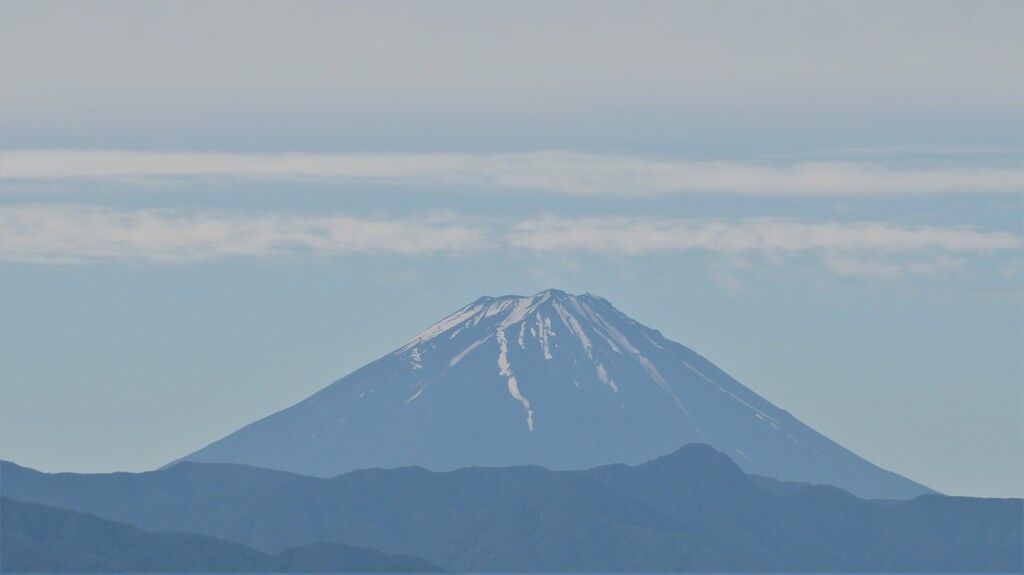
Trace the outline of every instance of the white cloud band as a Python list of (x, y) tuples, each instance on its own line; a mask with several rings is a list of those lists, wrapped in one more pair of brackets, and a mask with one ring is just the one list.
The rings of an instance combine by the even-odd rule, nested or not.
[(636, 254), (652, 252), (698, 250), (726, 253), (758, 252), (772, 254), (793, 254), (803, 252), (861, 252), (891, 254), (935, 250), (953, 253), (968, 252), (988, 252), (1022, 247), (1022, 239), (1006, 232), (984, 232), (962, 227), (927, 227), (909, 228), (881, 222), (835, 222), (813, 223), (774, 219), (752, 219), (733, 221), (626, 218), (563, 219), (546, 218), (518, 223), (506, 240), (511, 246), (537, 251), (593, 251), (607, 253)]
[[(130, 210), (69, 205), (14, 205), (0, 208), (0, 261), (59, 264), (122, 260), (182, 263), (240, 257), (329, 256), (353, 253), (378, 253), (411, 256), (422, 254), (460, 254), (501, 249), (523, 250), (536, 253), (583, 252), (626, 255), (694, 251), (733, 255), (756, 254), (772, 257), (812, 254), (838, 273), (862, 275), (894, 275), (898, 272), (931, 273), (961, 266), (966, 256), (1020, 250), (1024, 241), (1013, 233), (985, 231), (962, 227), (905, 227), (883, 222), (804, 222), (778, 219), (718, 220), (691, 220), (613, 217), (576, 219), (540, 218), (497, 227), (473, 223), (453, 213), (389, 219), (369, 219), (340, 214), (320, 215), (240, 214), (162, 210)], [(905, 261), (922, 256), (926, 261)]]
[(468, 252), (487, 248), (488, 241), (482, 230), (459, 221), (455, 216), (443, 215), (387, 220), (357, 218), (345, 215), (301, 216), (269, 214), (247, 215), (151, 210), (122, 210), (71, 205), (31, 205), (0, 208), (0, 260), (42, 263), (80, 263), (99, 260), (139, 260), (159, 262), (190, 262), (235, 257), (268, 257), (299, 254), (332, 255), (347, 253), (394, 253), (406, 255)]
[(700, 193), (751, 195), (840, 195), (989, 193), (1018, 192), (1024, 188), (1024, 168), (962, 167), (895, 168), (873, 163), (845, 162), (810, 162), (782, 166), (729, 162), (693, 162), (561, 151), (544, 151), (515, 154), (260, 154), (61, 150), (17, 150), (0, 152), (0, 177), (15, 180), (139, 177), (218, 177), (295, 180), (310, 179), (343, 179), (408, 186), (457, 186), (530, 190), (566, 194), (625, 195)]

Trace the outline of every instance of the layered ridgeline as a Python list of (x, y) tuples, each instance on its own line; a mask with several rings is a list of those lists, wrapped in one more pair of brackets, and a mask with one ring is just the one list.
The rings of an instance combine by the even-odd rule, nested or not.
[(536, 464), (552, 469), (582, 469), (610, 463), (636, 464), (672, 451), (685, 443), (707, 443), (727, 454), (747, 472), (785, 480), (831, 484), (866, 498), (907, 498), (930, 492), (928, 488), (871, 464), (807, 426), (747, 388), (700, 355), (624, 315), (603, 298), (548, 290), (531, 297), (510, 296), (481, 298), (436, 323), (393, 352), (339, 380), (300, 403), (258, 421), (184, 458), (196, 462), (238, 463), (323, 477), (334, 476), (354, 469), (414, 465), (441, 471), (473, 466)]
[(426, 561), (411, 557), (385, 554), (373, 550), (332, 543), (313, 543), (271, 554), (217, 538), (187, 533), (152, 533), (129, 525), (66, 509), (23, 502), (5, 497), (0, 500), (0, 571), (19, 573), (48, 572), (144, 572), (271, 573), (297, 572), (301, 573), (440, 572), (440, 568)]
[[(549, 471), (537, 466), (466, 469), (437, 473), (415, 467), (355, 471), (332, 478), (316, 478), (240, 465), (183, 463), (155, 472), (98, 474), (42, 473), (1, 461), (0, 571), (57, 570), (76, 572), (117, 569), (95, 567), (94, 558), (102, 557), (128, 571), (252, 571), (313, 571), (430, 569), (430, 563), (461, 573), (582, 573), (765, 572), (788, 573), (981, 572), (1020, 573), (1024, 564), (1021, 499), (985, 499), (926, 495), (910, 500), (862, 500), (834, 487), (783, 482), (744, 474), (727, 456), (705, 445), (689, 445), (639, 466), (613, 465), (582, 471)], [(14, 500), (67, 510), (19, 509)], [(80, 516), (85, 512), (118, 524), (104, 525)]]

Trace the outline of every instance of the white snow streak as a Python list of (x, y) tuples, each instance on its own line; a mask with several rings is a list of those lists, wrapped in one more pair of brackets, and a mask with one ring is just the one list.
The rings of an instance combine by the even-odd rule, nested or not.
[(684, 365), (689, 369), (714, 386), (754, 412), (755, 416), (769, 424), (775, 429), (779, 429), (779, 423), (775, 419), (756, 408), (740, 398), (723, 387), (723, 386), (709, 378), (702, 372), (688, 363), (684, 361)]
[(639, 351), (629, 341), (623, 334), (610, 324), (602, 317), (585, 304), (578, 304), (586, 316), (605, 331), (605, 338), (612, 347), (617, 353), (622, 353), (619, 347), (624, 348), (630, 355), (639, 356)]
[(418, 398), (423, 392), (424, 391), (426, 386), (422, 387), (411, 396), (404, 402), (404, 405), (406, 405)]
[(503, 330), (498, 330), (496, 334), (500, 350), (497, 362), (499, 367), (499, 374), (508, 377), (508, 389), (513, 398), (522, 403), (524, 409), (527, 413), (527, 426), (529, 431), (533, 432), (533, 412), (531, 408), (529, 400), (524, 397), (519, 390), (517, 381), (511, 370), (507, 355), (508, 350), (506, 337)]
[(510, 326), (523, 320), (534, 310), (547, 299), (547, 294), (543, 297), (539, 298), (521, 298), (514, 300), (515, 305), (498, 327), (498, 329), (505, 329)]
[(512, 306), (517, 305), (522, 300), (503, 300), (488, 306), (483, 313), (483, 318), (491, 317), (499, 314)]
[(796, 443), (809, 449), (816, 454), (819, 454), (819, 451), (810, 445), (797, 439), (793, 436), (787, 432), (787, 437), (792, 441)]
[(668, 383), (653, 364), (644, 356), (638, 353), (635, 357), (644, 369), (656, 383), (664, 389), (670, 392), (670, 388)]
[(449, 367), (453, 367), (461, 361), (467, 354), (490, 338), (490, 336), (488, 336), (483, 339), (475, 342), (469, 346), (453, 358), (449, 363)]
[(598, 363), (596, 369), (597, 375), (600, 381), (604, 384), (608, 386), (612, 389), (614, 393), (618, 394), (618, 388), (614, 381), (610, 379), (605, 368), (602, 363)]
[(507, 341), (504, 332), (499, 330), (496, 334), (500, 349), (498, 358), (499, 374), (505, 376), (511, 376), (512, 374), (510, 364), (507, 357)]
[(779, 429), (779, 425), (773, 420), (767, 417), (760, 412), (755, 412), (755, 416), (769, 425), (774, 429)]
[(734, 448), (734, 451), (741, 456), (752, 463), (754, 463), (754, 460), (738, 448)]
[(470, 318), (483, 307), (477, 304), (465, 307), (430, 327), (408, 341), (396, 351), (401, 352), (450, 330)]
[(664, 347), (662, 346), (658, 343), (646, 333), (642, 332), (643, 337), (646, 339), (653, 345), (657, 348), (660, 349), (664, 350)]
[[(690, 414), (681, 400), (657, 369), (628, 339), (625, 335), (609, 323), (589, 306), (573, 298), (574, 303), (583, 315), (592, 320), (594, 324), (602, 329), (605, 333), (603, 336), (615, 352), (622, 353), (620, 346), (637, 361), (656, 384), (672, 397), (675, 404), (690, 419)], [(696, 430), (701, 433), (699, 429)]]
[(592, 360), (592, 343), (585, 333), (582, 327), (576, 318), (572, 315), (560, 304), (556, 304), (554, 307), (561, 320), (572, 333), (579, 339), (588, 358)]
[(553, 336), (555, 335), (551, 328), (550, 318), (542, 317), (540, 313), (536, 313), (536, 319), (537, 331), (539, 335), (538, 339), (542, 345), (544, 356), (546, 360), (551, 360), (553, 357), (550, 351), (549, 344), (549, 336)]

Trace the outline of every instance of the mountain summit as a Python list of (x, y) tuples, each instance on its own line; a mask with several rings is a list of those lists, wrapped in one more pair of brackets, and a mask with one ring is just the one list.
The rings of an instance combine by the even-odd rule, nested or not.
[(670, 452), (687, 443), (706, 443), (729, 455), (744, 471), (784, 480), (832, 484), (866, 498), (907, 498), (930, 492), (928, 488), (873, 465), (820, 434), (750, 390), (698, 354), (624, 315), (600, 296), (574, 295), (551, 289), (532, 296), (482, 297), (418, 334), (396, 350), (337, 381), (302, 402), (256, 422), (184, 458), (189, 461), (238, 463), (317, 476), (334, 476), (354, 469), (417, 465), (440, 471), (472, 466), (540, 465), (554, 469), (583, 469), (610, 463), (636, 464)]

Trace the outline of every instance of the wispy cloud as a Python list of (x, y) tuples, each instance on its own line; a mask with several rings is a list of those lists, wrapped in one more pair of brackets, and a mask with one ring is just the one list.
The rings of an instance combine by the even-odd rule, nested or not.
[(893, 156), (913, 155), (940, 156), (1013, 156), (1019, 158), (1024, 156), (1024, 148), (1008, 147), (999, 148), (989, 147), (963, 147), (941, 146), (877, 146), (873, 147), (850, 147), (842, 148), (839, 152), (853, 154), (863, 154)]
[(808, 255), (836, 274), (888, 278), (909, 274), (935, 275), (955, 270), (967, 264), (970, 257), (1022, 248), (1024, 240), (1012, 233), (980, 231), (963, 227), (906, 227), (884, 222), (806, 222), (776, 219), (754, 219), (721, 221), (630, 218), (561, 219), (551, 217), (519, 222), (505, 239), (509, 245), (534, 251), (555, 253), (587, 251), (608, 254), (634, 255), (656, 253), (701, 251), (730, 257), (752, 255), (760, 255), (777, 264), (784, 258)]
[(809, 222), (777, 219), (697, 220), (610, 217), (602, 218), (541, 218), (515, 222), (475, 222), (452, 212), (391, 219), (362, 218), (344, 214), (296, 215), (207, 212), (172, 210), (133, 210), (67, 205), (19, 205), (0, 208), (0, 260), (54, 264), (123, 260), (182, 263), (241, 257), (330, 256), (352, 253), (398, 254), (408, 256), (423, 254), (460, 254), (501, 250), (567, 255), (583, 253), (632, 255), (679, 252), (704, 252), (730, 257), (761, 256), (776, 264), (791, 256), (810, 255), (836, 274), (889, 277), (906, 273), (936, 274), (962, 267), (973, 257), (1021, 249), (1024, 243), (1016, 234), (959, 227), (906, 227), (884, 222)]
[(1018, 192), (1024, 188), (1024, 167), (962, 167), (895, 168), (878, 163), (848, 162), (812, 162), (781, 165), (728, 162), (696, 162), (630, 156), (591, 154), (569, 151), (543, 151), (513, 154), (271, 154), (183, 153), (77, 150), (15, 150), (0, 153), (0, 177), (16, 180), (146, 177), (224, 177), (248, 179), (342, 179), (405, 186), (457, 186), (484, 189), (514, 189), (576, 195), (647, 195), (701, 193), (751, 195), (957, 194)]
[(125, 210), (68, 205), (31, 205), (0, 208), (0, 256), (2, 260), (53, 264), (80, 263), (102, 260), (135, 260), (184, 263), (235, 257), (269, 257), (301, 254), (332, 255), (347, 253), (390, 253), (407, 255), (469, 252), (488, 248), (488, 240), (480, 227), (467, 224), (454, 215), (440, 214), (398, 219), (365, 219), (342, 215), (297, 215), (200, 213), (162, 210)]
[(897, 254), (933, 250), (955, 253), (968, 252), (988, 252), (1022, 247), (1022, 239), (1006, 232), (985, 232), (962, 227), (923, 227), (909, 228), (882, 222), (805, 222), (775, 219), (756, 219), (721, 221), (614, 217), (571, 219), (549, 217), (519, 222), (506, 239), (510, 245), (537, 251), (593, 251), (607, 253), (636, 254), (654, 252), (700, 250), (732, 254), (747, 252), (771, 254), (794, 254), (804, 252), (828, 252)]

